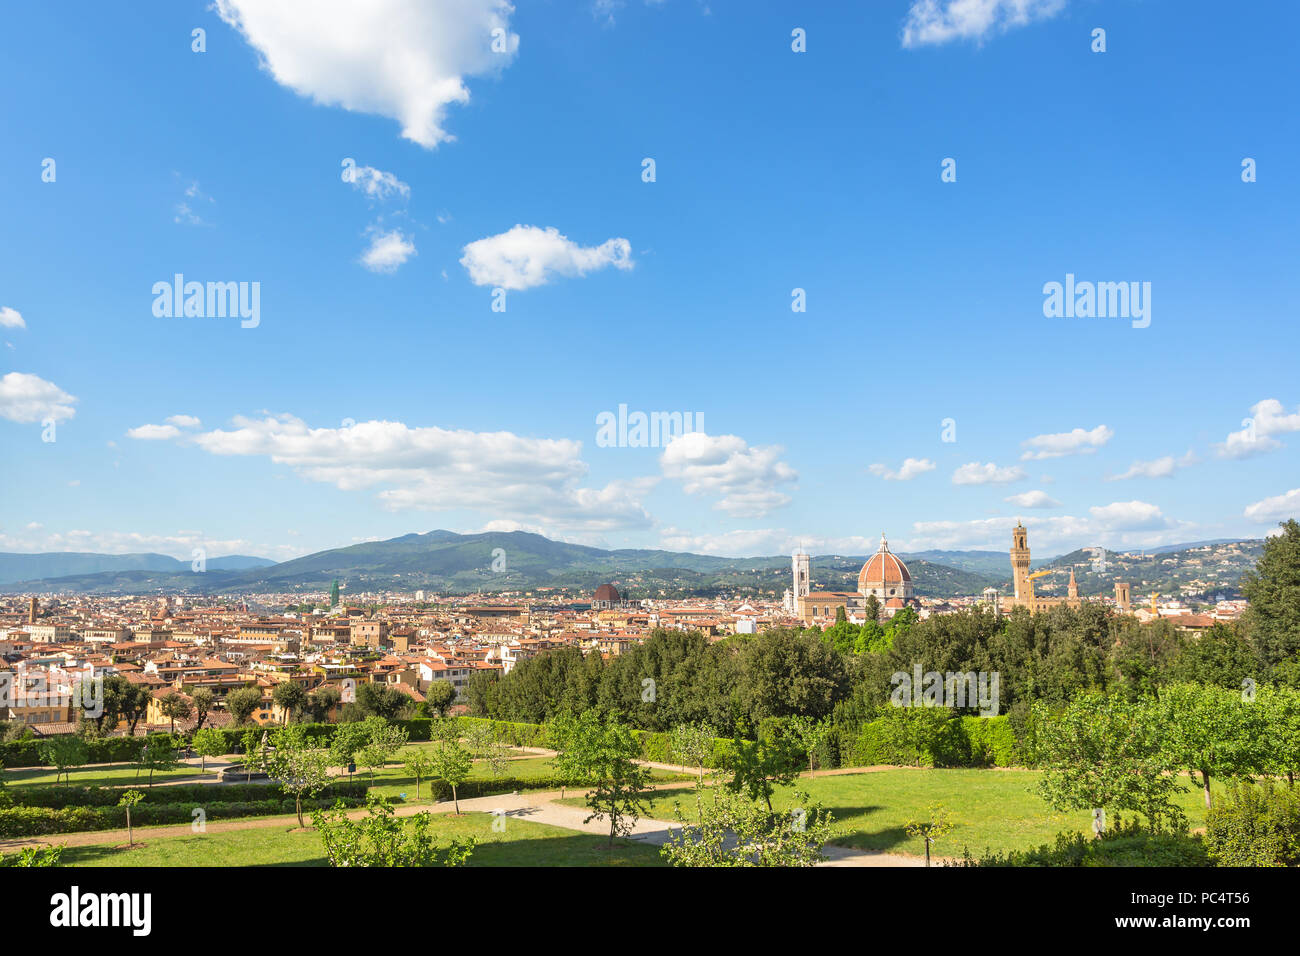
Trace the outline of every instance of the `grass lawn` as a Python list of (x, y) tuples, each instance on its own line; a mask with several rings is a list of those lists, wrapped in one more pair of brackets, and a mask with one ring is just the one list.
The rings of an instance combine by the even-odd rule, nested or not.
[[(1091, 833), (1091, 814), (1085, 811), (1064, 813), (1054, 811), (1037, 795), (1038, 772), (1021, 770), (936, 769), (898, 770), (803, 779), (795, 785), (834, 814), (837, 835), (833, 843), (864, 850), (924, 855), (924, 842), (905, 833), (907, 822), (928, 819), (928, 806), (942, 804), (955, 825), (947, 836), (934, 844), (934, 852), (941, 856), (960, 856), (965, 846), (977, 857), (986, 850), (1005, 851), (1052, 843), (1058, 832), (1071, 829)], [(695, 804), (692, 788), (660, 790), (648, 802), (651, 818), (673, 821), (673, 800), (680, 801), (684, 813), (690, 814)], [(1204, 825), (1205, 810), (1201, 791), (1191, 789), (1177, 798), (1193, 829)], [(772, 801), (776, 810), (793, 808), (792, 787), (777, 788)], [(566, 798), (562, 804), (584, 806), (583, 798)]]
[[(138, 782), (135, 764), (121, 764), (112, 766), (100, 766), (74, 769), (69, 772), (67, 783), (80, 786), (137, 786), (145, 788), (148, 778), (148, 772), (140, 772)], [(5, 769), (2, 780), (10, 787), (34, 786), (55, 786), (55, 770), (33, 769)], [(215, 778), (216, 774), (210, 770), (206, 773), (201, 773), (198, 766), (182, 766), (176, 770), (153, 773), (153, 782), (193, 778), (191, 782), (198, 783), (204, 778)], [(65, 779), (60, 775), (59, 786), (63, 786)]]
[[(405, 802), (416, 803), (414, 778), (399, 764), (391, 764), (385, 770), (376, 774), (370, 792), (385, 797), (397, 796), (406, 793)], [(504, 777), (510, 778), (550, 778), (554, 773), (552, 758), (541, 756), (509, 761)], [(486, 762), (476, 760), (471, 771), (470, 780), (492, 780), (492, 775)], [(651, 769), (651, 778), (656, 781), (668, 781), (687, 777), (668, 771)], [(370, 783), (370, 771), (359, 768), (353, 779)], [(426, 780), (421, 780), (421, 802), (427, 802), (429, 797)], [(549, 779), (545, 784), (539, 783), (537, 787), (526, 787), (522, 789), (552, 789)], [(515, 788), (512, 784), (509, 788), (503, 787), (500, 792), (509, 792)]]
[[(320, 839), (316, 831), (297, 831), (278, 828), (261, 828), (166, 838), (151, 838), (147, 830), (137, 830), (138, 845), (128, 850), (109, 844), (66, 847), (60, 865), (104, 867), (137, 866), (326, 866)], [(438, 813), (432, 816), (434, 841), (445, 845), (450, 839), (474, 836), (479, 842), (467, 866), (663, 866), (657, 848), (629, 841), (616, 841), (614, 851), (605, 849), (607, 838), (508, 817), (504, 832), (493, 832), (491, 814), (469, 813), (458, 816)]]

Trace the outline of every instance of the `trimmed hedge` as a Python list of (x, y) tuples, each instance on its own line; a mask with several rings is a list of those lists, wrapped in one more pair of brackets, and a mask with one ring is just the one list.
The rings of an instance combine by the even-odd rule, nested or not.
[[(24, 806), (0, 810), (0, 838), (11, 838), (126, 828), (125, 807), (111, 806), (75, 806), (59, 808)], [(194, 819), (194, 809), (202, 809), (208, 821), (293, 813), (295, 809), (295, 799), (282, 795), (275, 798), (234, 802), (192, 802), (159, 804), (141, 803), (132, 809), (131, 820), (133, 826), (191, 823)], [(340, 798), (347, 806), (361, 806), (364, 801), (355, 797), (331, 796), (303, 800), (303, 811), (331, 808)]]
[[(158, 733), (143, 737), (109, 737), (86, 740), (89, 751), (88, 763), (114, 763), (138, 761), (146, 741), (160, 740), (175, 746), (179, 745), (179, 738), (167, 733)], [(48, 737), (0, 744), (0, 762), (6, 768), (27, 768), (44, 766), (45, 762), (41, 752)]]
[[(138, 806), (174, 804), (213, 805), (278, 800), (284, 795), (278, 784), (262, 783), (206, 784), (149, 787), (125, 785), (121, 787), (77, 786), (30, 787), (11, 788), (7, 791), (16, 806), (62, 809), (69, 807), (115, 807), (125, 789), (138, 789), (145, 797)], [(368, 786), (363, 782), (342, 780), (330, 784), (321, 794), (321, 799), (338, 797), (364, 801)]]
[(897, 743), (890, 717), (879, 718), (862, 725), (855, 739), (843, 732), (840, 736), (841, 746), (850, 738), (849, 765), (920, 765), (940, 767), (1006, 767), (1024, 765), (1013, 726), (1005, 715), (991, 717), (954, 717), (946, 721), (918, 756), (916, 749)]

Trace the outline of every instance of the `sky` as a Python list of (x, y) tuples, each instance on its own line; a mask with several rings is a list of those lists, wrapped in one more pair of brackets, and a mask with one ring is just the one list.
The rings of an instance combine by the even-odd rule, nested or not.
[[(1011, 526), (1023, 519), (1036, 554), (1264, 535), (1300, 511), (1300, 385), (1295, 290), (1300, 171), (1294, 44), (1300, 8), (1280, 1), (1243, 10), (1187, 0), (881, 0), (808, 4), (754, 0), (369, 0), (27, 4), (6, 10), (0, 60), (0, 550), (295, 555), (418, 531), (526, 530), (601, 547), (660, 547), (728, 555), (873, 551), (883, 531), (895, 550), (1009, 548)], [(1140, 315), (1127, 314), (1082, 306), (1082, 283), (1123, 283)], [(635, 413), (689, 414), (693, 431), (640, 441)], [(1052, 282), (1072, 286), (1071, 308), (1052, 309)], [(200, 285), (171, 309), (175, 276)], [(243, 313), (217, 308), (242, 288)], [(623, 406), (633, 428), (608, 427)]]

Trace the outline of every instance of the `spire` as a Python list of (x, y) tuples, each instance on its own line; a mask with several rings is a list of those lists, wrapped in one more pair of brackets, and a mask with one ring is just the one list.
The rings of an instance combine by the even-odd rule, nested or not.
[(888, 551), (888, 546), (885, 534), (882, 530), (881, 537), (880, 546), (879, 550), (883, 552)]

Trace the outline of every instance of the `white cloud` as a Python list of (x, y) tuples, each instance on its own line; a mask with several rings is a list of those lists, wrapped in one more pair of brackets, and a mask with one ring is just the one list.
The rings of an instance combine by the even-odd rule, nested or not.
[(460, 262), (475, 285), (499, 287), (509, 290), (522, 290), (546, 284), (555, 276), (576, 277), (609, 266), (624, 270), (632, 269), (630, 242), (624, 238), (611, 238), (598, 246), (583, 247), (569, 240), (553, 227), (542, 228), (517, 224), (506, 232), (469, 243)]
[(57, 422), (71, 419), (76, 413), (72, 406), (78, 400), (53, 384), (33, 374), (9, 372), (0, 381), (0, 417), (19, 423), (42, 423), (49, 419)]
[(889, 468), (883, 464), (875, 463), (868, 467), (870, 473), (886, 480), (908, 481), (937, 467), (935, 463), (928, 459), (917, 459), (909, 457), (905, 459), (900, 468), (896, 471)]
[(369, 246), (360, 259), (361, 264), (370, 271), (379, 273), (392, 274), (412, 256), (417, 254), (413, 241), (399, 230), (386, 231), (372, 226), (368, 231), (371, 238)]
[(0, 328), (26, 328), (25, 322), (21, 314), (16, 310), (7, 306), (5, 307), (0, 307)]
[[(455, 138), (443, 128), (447, 106), (470, 101), (465, 78), (493, 73), (508, 65), (518, 50), (519, 36), (509, 32), (509, 20), (515, 9), (507, 0), (445, 0), (417, 3), (395, 0), (215, 0), (218, 14), (245, 37), (261, 56), (263, 67), (281, 84), (318, 103), (388, 117), (401, 123), (402, 136), (429, 149)], [(505, 52), (492, 52), (493, 30), (503, 39)]]
[(1106, 444), (1115, 434), (1107, 425), (1100, 425), (1090, 430), (1075, 428), (1069, 432), (1039, 435), (1022, 442), (1022, 446), (1028, 449), (1021, 456), (1021, 460), (1036, 460), (1054, 458), (1075, 454), (1093, 453), (1098, 448)]
[(750, 446), (740, 437), (733, 435), (711, 436), (702, 432), (692, 432), (675, 437), (664, 450), (659, 461), (665, 477), (681, 481), (686, 494), (722, 496), (714, 507), (736, 517), (760, 517), (792, 500), (778, 487), (797, 481), (797, 473), (779, 457), (784, 450), (779, 446)]
[(201, 423), (200, 419), (195, 416), (183, 415), (175, 415), (168, 417), (165, 421), (170, 424), (183, 428), (197, 428)]
[(1249, 505), (1243, 513), (1246, 518), (1263, 523), (1272, 523), (1293, 518), (1300, 518), (1300, 488), (1295, 488), (1283, 494), (1267, 498)]
[(181, 433), (180, 429), (170, 424), (161, 425), (153, 424), (146, 424), (127, 429), (126, 436), (133, 439), (146, 441), (167, 440), (179, 437)]
[(1219, 458), (1243, 458), (1281, 448), (1283, 444), (1275, 439), (1274, 435), (1300, 431), (1300, 412), (1288, 413), (1278, 399), (1265, 399), (1252, 406), (1249, 417), (1242, 422), (1242, 429), (1227, 436), (1224, 442), (1214, 447)]
[[(1087, 517), (1066, 515), (1037, 517), (1026, 523), (1030, 533), (1030, 545), (1037, 556), (1050, 556), (1083, 547), (1105, 547), (1113, 549), (1148, 548), (1183, 542), (1203, 535), (1195, 524), (1168, 518), (1156, 506), (1141, 502), (1118, 502), (1091, 508)], [(964, 521), (945, 520), (914, 522), (906, 550), (940, 549), (986, 549), (1005, 550), (1010, 544), (1014, 519), (1006, 516)]]
[(792, 553), (797, 546), (812, 554), (847, 554), (863, 555), (873, 553), (878, 549), (879, 538), (856, 536), (834, 538), (793, 534), (785, 529), (743, 529), (713, 534), (697, 533), (674, 527), (662, 529), (659, 545), (662, 549), (732, 557), (762, 557)]
[(359, 166), (352, 169), (351, 186), (365, 193), (370, 198), (382, 201), (395, 194), (405, 198), (410, 197), (410, 186), (391, 173), (369, 166)]
[(1062, 503), (1048, 496), (1044, 491), (1036, 489), (1007, 497), (1003, 500), (1022, 508), (1033, 509), (1044, 509), (1060, 507)]
[(214, 455), (263, 457), (288, 467), (305, 480), (329, 484), (345, 491), (374, 490), (379, 501), (390, 510), (446, 511), (468, 509), (485, 513), (493, 520), (510, 520), (558, 531), (590, 533), (652, 526), (651, 518), (639, 502), (658, 480), (657, 476), (611, 482), (599, 489), (580, 486), (588, 470), (580, 456), (581, 441), (527, 438), (507, 432), (479, 432), (408, 426), (402, 422), (368, 421), (338, 428), (313, 428), (297, 417), (282, 414), (256, 418), (235, 417), (232, 428), (175, 436)]
[(956, 40), (983, 40), (992, 32), (1002, 33), (1036, 20), (1050, 18), (1064, 9), (1067, 0), (913, 0), (904, 25), (902, 43), (904, 47), (941, 44)]
[(1026, 474), (1020, 466), (999, 467), (994, 462), (984, 463), (972, 462), (959, 467), (953, 472), (952, 483), (960, 485), (1005, 484), (1025, 479)]
[(1110, 477), (1106, 480), (1124, 480), (1141, 477), (1146, 478), (1157, 478), (1172, 477), (1176, 470), (1197, 463), (1195, 455), (1190, 451), (1180, 459), (1173, 456), (1164, 456), (1160, 458), (1148, 461), (1135, 461), (1126, 472)]
[(1112, 530), (1128, 531), (1135, 530), (1152, 530), (1170, 527), (1170, 521), (1162, 515), (1160, 507), (1150, 503), (1135, 500), (1126, 502), (1114, 502), (1108, 505), (1090, 507), (1089, 512), (1101, 527)]

